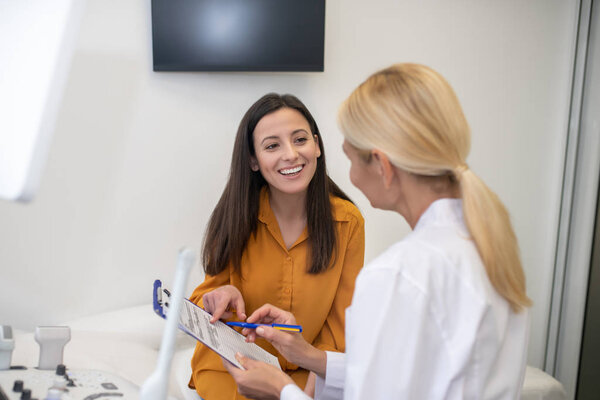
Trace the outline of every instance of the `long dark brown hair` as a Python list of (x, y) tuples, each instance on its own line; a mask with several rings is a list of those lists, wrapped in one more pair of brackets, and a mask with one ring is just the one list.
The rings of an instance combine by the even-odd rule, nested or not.
[(240, 271), (241, 258), (250, 235), (256, 232), (258, 221), (259, 201), (261, 188), (267, 184), (260, 171), (252, 171), (250, 167), (251, 157), (255, 156), (253, 133), (258, 122), (266, 115), (283, 108), (293, 109), (301, 113), (309, 124), (313, 135), (317, 135), (321, 155), (317, 160), (316, 171), (307, 189), (306, 202), (307, 223), (311, 257), (307, 272), (317, 274), (327, 269), (334, 255), (336, 236), (329, 194), (351, 201), (348, 197), (327, 175), (323, 142), (316, 122), (304, 104), (296, 97), (288, 94), (284, 95), (269, 93), (258, 100), (250, 107), (240, 122), (234, 145), (228, 181), (222, 195), (209, 220), (203, 244), (202, 260), (206, 274), (215, 275), (223, 271), (231, 261), (236, 271)]

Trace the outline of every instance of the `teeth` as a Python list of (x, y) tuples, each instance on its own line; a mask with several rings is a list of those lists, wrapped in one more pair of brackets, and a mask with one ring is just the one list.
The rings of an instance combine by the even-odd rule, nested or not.
[(279, 170), (281, 171), (279, 172), (285, 175), (293, 174), (298, 172), (302, 170), (303, 166), (299, 166), (294, 168), (288, 169)]

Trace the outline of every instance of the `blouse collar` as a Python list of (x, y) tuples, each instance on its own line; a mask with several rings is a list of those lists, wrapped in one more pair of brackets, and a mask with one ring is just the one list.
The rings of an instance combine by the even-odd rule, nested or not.
[(433, 226), (454, 226), (466, 232), (468, 231), (464, 221), (462, 205), (463, 203), (462, 199), (450, 198), (444, 198), (433, 201), (419, 219), (413, 231), (418, 231), (426, 227)]
[(279, 224), (273, 211), (270, 205), (269, 191), (265, 185), (261, 190), (258, 216), (259, 221), (265, 224), (267, 229), (279, 244), (286, 252), (303, 242), (308, 238), (308, 234), (307, 227), (305, 227), (300, 235), (294, 243), (288, 248), (285, 244), (280, 229)]

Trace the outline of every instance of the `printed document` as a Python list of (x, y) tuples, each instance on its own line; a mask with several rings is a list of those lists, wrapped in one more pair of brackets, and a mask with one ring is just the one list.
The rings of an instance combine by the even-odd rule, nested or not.
[(238, 352), (249, 358), (265, 362), (281, 369), (277, 358), (260, 347), (253, 343), (246, 343), (245, 337), (221, 321), (217, 321), (213, 324), (210, 323), (211, 315), (207, 312), (187, 299), (183, 299), (183, 305), (179, 320), (180, 328), (187, 333), (201, 342), (239, 368), (244, 369), (234, 356)]

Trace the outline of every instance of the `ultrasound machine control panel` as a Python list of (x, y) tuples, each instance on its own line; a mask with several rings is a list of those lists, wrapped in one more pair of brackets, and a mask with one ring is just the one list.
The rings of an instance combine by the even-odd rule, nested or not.
[(37, 327), (35, 337), (40, 345), (40, 359), (38, 367), (14, 366), (9, 365), (14, 347), (14, 342), (11, 326), (0, 326), (0, 400), (95, 400), (119, 398), (124, 399), (139, 399), (139, 387), (132, 383), (118, 376), (103, 371), (89, 370), (69, 370), (62, 362), (63, 347), (70, 338), (70, 329), (66, 327)]

